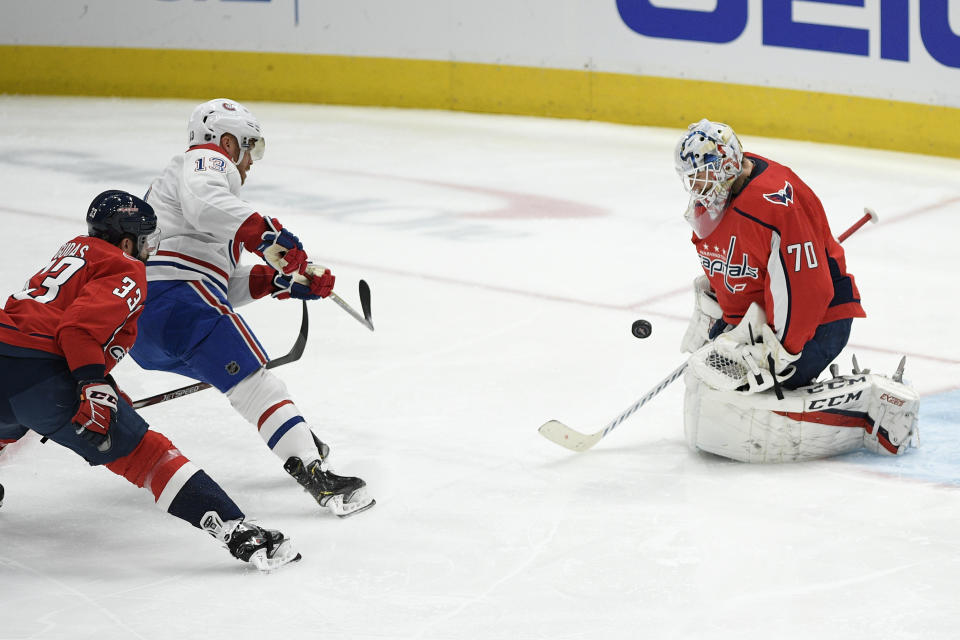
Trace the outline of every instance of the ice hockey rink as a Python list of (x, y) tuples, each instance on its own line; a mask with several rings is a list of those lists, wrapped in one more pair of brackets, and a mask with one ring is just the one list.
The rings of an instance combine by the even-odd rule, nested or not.
[[(252, 519), (291, 535), (304, 560), (265, 576), (235, 560), (211, 538), (154, 508), (150, 494), (32, 435), (0, 455), (0, 480), (7, 492), (0, 514), (0, 639), (334, 638), (339, 639), (579, 639), (956, 638), (960, 625), (960, 347), (956, 339), (960, 161), (741, 135), (744, 147), (790, 165), (821, 197), (837, 235), (873, 206), (881, 217), (843, 244), (869, 317), (858, 321), (839, 365), (847, 373), (854, 353), (862, 366), (890, 374), (906, 354), (906, 378), (921, 392), (920, 447), (897, 459), (862, 453), (812, 463), (750, 466), (687, 450), (682, 432), (682, 381), (674, 383), (590, 451), (575, 454), (540, 437), (536, 428), (553, 417), (587, 433), (598, 430), (684, 361), (678, 346), (692, 308), (691, 284), (700, 267), (681, 213), (687, 198), (673, 170), (672, 151), (681, 131), (583, 122), (442, 112), (248, 103), (265, 128), (266, 156), (251, 171), (243, 196), (299, 235), (312, 257), (334, 269), (339, 295), (356, 306), (358, 280), (371, 284), (373, 334), (328, 300), (310, 303), (310, 337), (302, 359), (277, 369), (318, 435), (333, 447), (332, 469), (365, 478), (378, 506), (343, 521), (318, 509), (221, 395), (209, 390), (142, 410), (143, 416), (224, 487)], [(141, 195), (171, 156), (183, 151), (192, 101), (2, 97), (0, 101), (0, 218), (4, 232), (0, 295), (14, 293), (66, 240), (85, 231), (84, 208), (100, 190), (119, 187)], [(240, 309), (274, 358), (290, 349), (300, 323), (298, 303), (264, 300)], [(135, 399), (187, 384), (184, 378), (141, 370), (127, 358), (114, 374)], [(638, 317), (653, 323), (652, 337), (638, 341), (629, 330)]]

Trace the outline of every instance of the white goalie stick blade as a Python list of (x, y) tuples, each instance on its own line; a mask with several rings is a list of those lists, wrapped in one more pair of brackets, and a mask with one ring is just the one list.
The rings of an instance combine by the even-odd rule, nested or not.
[(564, 447), (576, 452), (582, 452), (594, 446), (602, 437), (602, 432), (589, 435), (581, 433), (556, 420), (551, 420), (543, 424), (539, 429), (539, 433), (549, 440)]
[(584, 434), (570, 428), (559, 421), (553, 420), (547, 422), (539, 428), (539, 433), (549, 440), (559, 445), (576, 452), (582, 452), (588, 450), (625, 420), (682, 375), (688, 365), (685, 361), (638, 400), (599, 431), (592, 434)]

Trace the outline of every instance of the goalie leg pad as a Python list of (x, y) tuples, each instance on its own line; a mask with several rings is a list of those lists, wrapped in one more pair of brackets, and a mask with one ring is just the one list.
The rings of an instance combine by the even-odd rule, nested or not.
[(910, 446), (918, 444), (919, 436), (918, 430), (919, 394), (911, 387), (880, 375), (870, 374), (873, 381), (871, 404), (871, 414), (874, 429), (866, 430), (864, 437), (864, 446), (872, 452), (887, 455), (902, 455)]
[(905, 452), (917, 430), (918, 397), (913, 390), (884, 376), (868, 374), (842, 376), (820, 383), (785, 392), (781, 401), (773, 393), (750, 393), (712, 389), (689, 370), (685, 377), (685, 433), (689, 447), (745, 462), (792, 462), (833, 456), (866, 447), (870, 451), (895, 455)]

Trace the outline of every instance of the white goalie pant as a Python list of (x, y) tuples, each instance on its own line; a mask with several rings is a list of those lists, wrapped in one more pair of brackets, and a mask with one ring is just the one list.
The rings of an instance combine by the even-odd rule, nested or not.
[(755, 463), (803, 461), (847, 453), (864, 447), (876, 454), (901, 455), (917, 439), (919, 397), (911, 387), (878, 374), (845, 375), (794, 390), (784, 390), (782, 401), (771, 391), (756, 393), (717, 390), (708, 386), (688, 368), (684, 378), (686, 383), (684, 430), (689, 447), (739, 461)]

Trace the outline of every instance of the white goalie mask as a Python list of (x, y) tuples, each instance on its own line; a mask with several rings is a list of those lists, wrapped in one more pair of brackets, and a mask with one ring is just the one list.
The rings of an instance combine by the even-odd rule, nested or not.
[(741, 175), (743, 154), (739, 139), (728, 125), (704, 119), (697, 123), (689, 125), (688, 131), (679, 141), (675, 150), (675, 167), (690, 197), (685, 217), (699, 238), (705, 238), (719, 225), (729, 198), (731, 185)]
[[(188, 146), (194, 146), (209, 143), (219, 144), (223, 134), (230, 133), (236, 138), (242, 150), (250, 152), (252, 160), (259, 161), (264, 155), (265, 143), (258, 120), (245, 106), (228, 99), (214, 99), (202, 104), (195, 108), (190, 118), (188, 126), (189, 139)], [(242, 152), (241, 157), (233, 162), (238, 165), (242, 157)]]

